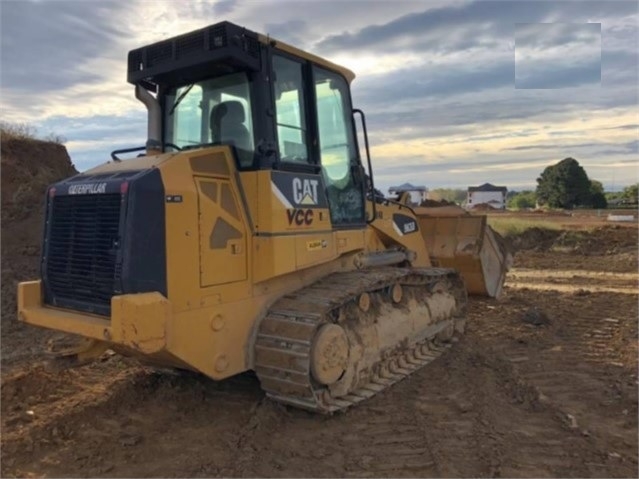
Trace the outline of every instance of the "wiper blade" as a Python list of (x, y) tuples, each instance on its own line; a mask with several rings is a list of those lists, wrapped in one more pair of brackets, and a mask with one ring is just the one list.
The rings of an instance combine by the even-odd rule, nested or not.
[(187, 94), (188, 94), (195, 84), (196, 83), (192, 83), (184, 90), (176, 100), (169, 112), (168, 115), (172, 115), (174, 111)]

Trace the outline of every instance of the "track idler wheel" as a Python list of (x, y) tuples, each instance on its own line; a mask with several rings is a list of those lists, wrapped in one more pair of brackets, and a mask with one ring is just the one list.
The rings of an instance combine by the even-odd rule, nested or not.
[(311, 349), (310, 360), (311, 373), (316, 381), (324, 385), (331, 385), (341, 378), (348, 365), (349, 355), (349, 343), (347, 335), (345, 331), (341, 326), (334, 324), (323, 324), (315, 335), (313, 341)]

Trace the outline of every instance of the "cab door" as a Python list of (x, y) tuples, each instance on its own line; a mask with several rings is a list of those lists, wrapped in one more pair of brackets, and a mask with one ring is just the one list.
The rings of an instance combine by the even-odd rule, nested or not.
[(313, 65), (313, 80), (318, 141), (317, 145), (322, 172), (325, 182), (332, 224), (335, 228), (352, 227), (361, 227), (366, 224), (365, 209), (365, 178), (361, 167), (357, 145), (355, 139), (348, 82), (341, 75)]

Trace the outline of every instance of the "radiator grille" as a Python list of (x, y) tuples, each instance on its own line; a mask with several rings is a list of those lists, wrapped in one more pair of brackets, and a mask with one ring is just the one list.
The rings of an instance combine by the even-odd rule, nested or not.
[(185, 35), (180, 37), (175, 40), (176, 58), (180, 58), (190, 55), (188, 54), (201, 53), (204, 49), (204, 31), (198, 31), (191, 34)]
[(116, 282), (116, 265), (117, 251), (120, 245), (119, 230), (121, 199), (120, 194), (103, 194), (101, 195), (80, 195), (56, 196), (52, 198), (50, 222), (47, 232), (47, 255), (45, 259), (45, 268), (48, 288), (53, 304), (66, 305), (73, 303), (75, 308), (105, 314), (110, 314), (110, 300), (113, 295)]
[(172, 58), (172, 44), (167, 42), (164, 42), (153, 45), (147, 49), (147, 67), (153, 66), (169, 60)]

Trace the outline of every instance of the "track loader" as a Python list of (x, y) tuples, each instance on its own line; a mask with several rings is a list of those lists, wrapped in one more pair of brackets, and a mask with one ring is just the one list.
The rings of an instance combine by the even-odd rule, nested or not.
[[(467, 291), (461, 276), (454, 269), (434, 267), (415, 212), (408, 205), (375, 196), (364, 114), (351, 106), (350, 83), (355, 76), (351, 71), (284, 43), (225, 21), (128, 52), (128, 80), (148, 112), (148, 139), (144, 147), (113, 151), (111, 161), (50, 186), (47, 192), (45, 227), (40, 279), (19, 284), (19, 319), (26, 323), (84, 336), (87, 344), (73, 352), (78, 359), (88, 360), (109, 349), (153, 364), (198, 371), (217, 381), (253, 369), (267, 395), (277, 401), (325, 414), (344, 409), (385, 389), (440, 355), (454, 335), (464, 332)], [(366, 159), (361, 161), (358, 136), (364, 139)], [(138, 157), (122, 160), (121, 155), (144, 150)]]

